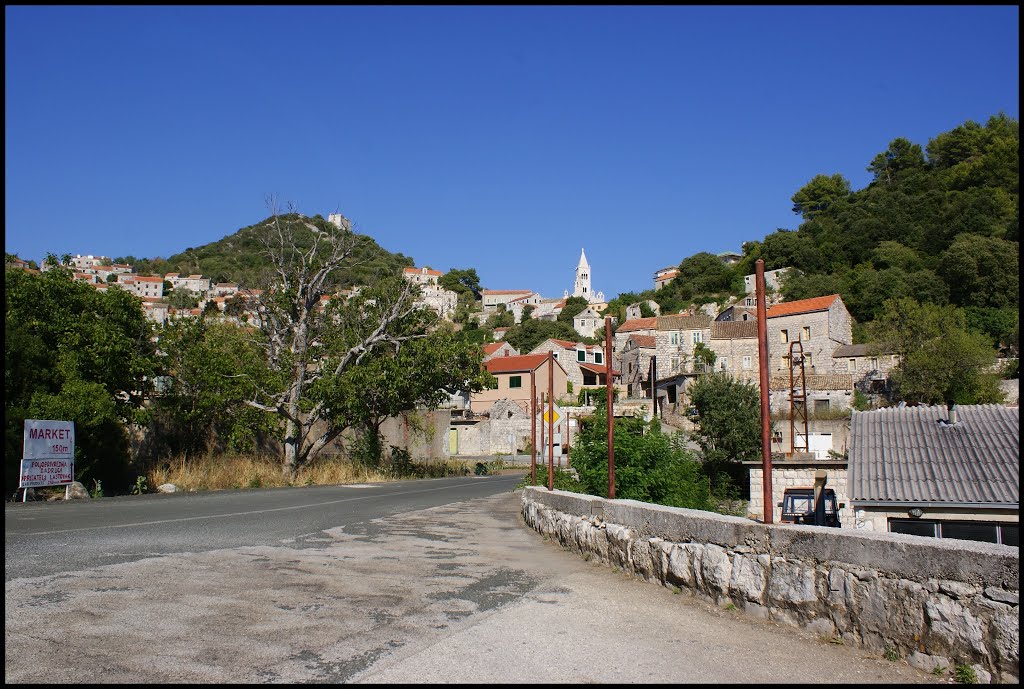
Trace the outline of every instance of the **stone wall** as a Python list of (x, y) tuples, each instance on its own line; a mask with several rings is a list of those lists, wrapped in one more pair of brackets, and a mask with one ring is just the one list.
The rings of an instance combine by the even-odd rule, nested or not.
[(643, 580), (681, 590), (717, 605), (732, 605), (750, 615), (794, 626), (881, 654), (895, 653), (923, 671), (972, 664), (980, 678), (1016, 684), (1019, 674), (1019, 550), (1009, 546), (893, 534), (852, 531), (795, 525), (766, 525), (736, 517), (625, 500), (612, 500), (527, 486), (521, 499), (525, 523), (577, 553), (594, 556)]

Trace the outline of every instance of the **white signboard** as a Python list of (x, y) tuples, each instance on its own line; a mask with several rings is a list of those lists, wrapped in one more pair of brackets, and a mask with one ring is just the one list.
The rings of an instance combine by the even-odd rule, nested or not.
[(26, 419), (24, 430), (23, 459), (62, 458), (73, 459), (74, 453), (74, 423), (69, 421), (43, 420)]
[(25, 419), (25, 423), (19, 487), (25, 488), (71, 484), (74, 480), (74, 423), (69, 421)]
[(22, 459), (21, 464), (21, 469), (19, 487), (23, 488), (62, 485), (70, 484), (74, 481), (73, 472), (73, 461), (69, 459)]

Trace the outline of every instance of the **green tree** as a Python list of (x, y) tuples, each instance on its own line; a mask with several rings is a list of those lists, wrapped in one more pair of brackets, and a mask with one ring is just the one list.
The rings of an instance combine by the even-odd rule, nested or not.
[(324, 307), (320, 297), (333, 295), (351, 273), (352, 262), (359, 262), (361, 241), (344, 221), (340, 228), (318, 216), (310, 219), (296, 213), (278, 214), (271, 199), (272, 216), (254, 235), (275, 271), (260, 293), (251, 295), (257, 323), (264, 335), (263, 352), (269, 369), (282, 375), (279, 387), (261, 389), (248, 405), (277, 414), (283, 423), (283, 470), (290, 478), (350, 425), (337, 396), (340, 388), (335, 380), (362, 363), (380, 347), (399, 349), (405, 343), (425, 336), (436, 315), (415, 303), (421, 291), (412, 282), (397, 276), (384, 276), (350, 298), (331, 298)]
[(727, 486), (737, 487), (745, 494), (748, 489), (744, 469), (740, 462), (760, 459), (762, 447), (759, 391), (755, 386), (736, 380), (724, 372), (702, 375), (688, 388), (687, 393), (697, 415), (697, 427), (692, 436), (700, 447), (705, 469), (715, 486), (723, 489)]
[(673, 281), (660, 291), (671, 288), (678, 283), (679, 286), (687, 285), (691, 288), (693, 294), (705, 294), (729, 291), (734, 273), (720, 258), (708, 252), (701, 252), (684, 259), (679, 265), (679, 273)]
[[(648, 422), (638, 418), (615, 419), (614, 444), (616, 497), (691, 509), (716, 510), (723, 496), (712, 491), (711, 485), (700, 464), (685, 446), (680, 436), (669, 436), (661, 432), (660, 422), (655, 418)], [(607, 405), (601, 400), (593, 417), (585, 421), (570, 451), (572, 467), (577, 471), (582, 490), (588, 494), (608, 497), (607, 430)]]
[(493, 377), (482, 368), (482, 352), (479, 346), (460, 338), (449, 328), (441, 326), (422, 338), (412, 340), (397, 348), (378, 348), (359, 365), (351, 368), (340, 376), (325, 382), (321, 394), (332, 401), (331, 405), (346, 422), (362, 431), (364, 438), (363, 447), (368, 451), (363, 458), (376, 465), (381, 459), (380, 427), (386, 419), (419, 408), (434, 409), (458, 392), (478, 392), (494, 382)]
[(280, 426), (277, 415), (246, 405), (246, 400), (258, 396), (259, 390), (280, 385), (279, 376), (267, 368), (262, 355), (259, 331), (238, 326), (229, 321), (201, 317), (195, 318), (173, 318), (158, 329), (161, 356), (162, 394), (153, 400), (155, 438), (147, 450), (150, 456), (232, 451), (252, 452), (260, 439), (274, 437)]
[(829, 176), (819, 174), (814, 177), (791, 197), (793, 204), (793, 212), (802, 215), (805, 219), (809, 219), (831, 207), (839, 201), (844, 199), (850, 195), (850, 183), (839, 173)]
[(508, 328), (504, 338), (513, 348), (522, 353), (527, 353), (544, 341), (550, 338), (577, 341), (593, 342), (592, 338), (581, 338), (572, 325), (562, 322), (531, 319)]
[(964, 306), (977, 306), (998, 308), (1017, 305), (1019, 301), (1019, 245), (1015, 242), (977, 235), (960, 235), (943, 254), (939, 266), (939, 272), (949, 286), (954, 303)]
[(1002, 401), (1003, 395), (998, 386), (998, 375), (993, 370), (995, 351), (984, 334), (967, 330), (965, 314), (959, 309), (919, 303), (910, 297), (886, 301), (881, 315), (869, 327), (869, 332), (878, 352), (894, 352), (900, 361), (891, 374), (894, 385), (893, 401), (924, 404), (958, 403), (963, 404), (995, 403)]
[(476, 301), (481, 299), (481, 291), (480, 280), (475, 269), (471, 268), (469, 269), (453, 269), (439, 278), (439, 285), (444, 288), (458, 293), (460, 296), (469, 294), (472, 298), (471, 301)]
[(6, 490), (16, 485), (25, 418), (72, 420), (76, 428), (75, 460), (76, 480), (98, 479), (117, 489), (127, 488), (130, 457), (126, 426), (145, 423), (149, 415), (143, 407), (156, 366), (151, 323), (144, 317), (140, 299), (120, 289), (102, 293), (85, 284), (74, 281), (69, 270), (57, 269), (37, 274), (12, 269), (5, 272), (5, 474)]
[(573, 322), (573, 318), (589, 306), (589, 302), (584, 297), (572, 296), (565, 299), (565, 302), (556, 319), (560, 322), (567, 323), (571, 326)]
[(875, 181), (890, 184), (894, 183), (897, 177), (909, 170), (919, 170), (925, 167), (924, 153), (920, 145), (915, 144), (904, 138), (900, 137), (892, 141), (886, 151), (874, 157), (866, 170), (873, 174)]

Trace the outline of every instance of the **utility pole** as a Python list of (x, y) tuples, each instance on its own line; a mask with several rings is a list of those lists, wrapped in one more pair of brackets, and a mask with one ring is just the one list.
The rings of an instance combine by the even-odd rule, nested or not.
[(612, 379), (613, 370), (612, 365), (612, 346), (611, 317), (605, 316), (605, 341), (607, 354), (606, 361), (607, 421), (608, 472), (608, 499), (615, 499), (614, 443), (614, 422), (613, 411), (614, 395)]
[(759, 258), (756, 262), (756, 283), (758, 344), (759, 356), (760, 391), (763, 478), (762, 497), (764, 504), (763, 523), (773, 524), (772, 470), (770, 444), (769, 374), (768, 372), (769, 358), (767, 335), (764, 268), (764, 260)]

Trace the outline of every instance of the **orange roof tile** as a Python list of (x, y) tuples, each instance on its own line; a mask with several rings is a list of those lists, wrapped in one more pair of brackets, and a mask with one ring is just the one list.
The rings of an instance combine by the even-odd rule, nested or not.
[(841, 296), (837, 294), (833, 294), (826, 296), (818, 297), (790, 302), (784, 302), (773, 306), (767, 310), (766, 317), (771, 318), (797, 314), (828, 310), (837, 298), (838, 300)]
[(533, 290), (496, 290), (484, 289), (481, 294), (498, 295), (525, 294), (531, 294)]
[(440, 271), (424, 268), (413, 268), (407, 267), (403, 269), (403, 273), (414, 274), (423, 274), (437, 276), (441, 276), (444, 274)]
[(520, 355), (504, 357), (497, 357), (489, 360), (483, 364), (491, 374), (498, 373), (526, 371), (531, 371), (536, 369), (548, 359), (547, 354), (537, 354), (535, 355)]
[(646, 335), (640, 335), (634, 334), (629, 337), (629, 339), (634, 341), (639, 347), (650, 348), (656, 348), (656, 339), (654, 336)]
[(618, 329), (617, 332), (629, 332), (637, 330), (652, 329), (656, 329), (657, 325), (657, 317), (648, 317), (644, 318), (634, 319), (625, 321)]
[(496, 343), (490, 343), (483, 346), (483, 351), (485, 355), (489, 355), (493, 353), (508, 343), (502, 342), (498, 342)]
[[(583, 362), (579, 362), (579, 367), (596, 374), (607, 374), (607, 368), (605, 364), (596, 364)], [(618, 375), (622, 372), (613, 368), (612, 373), (613, 377)]]

